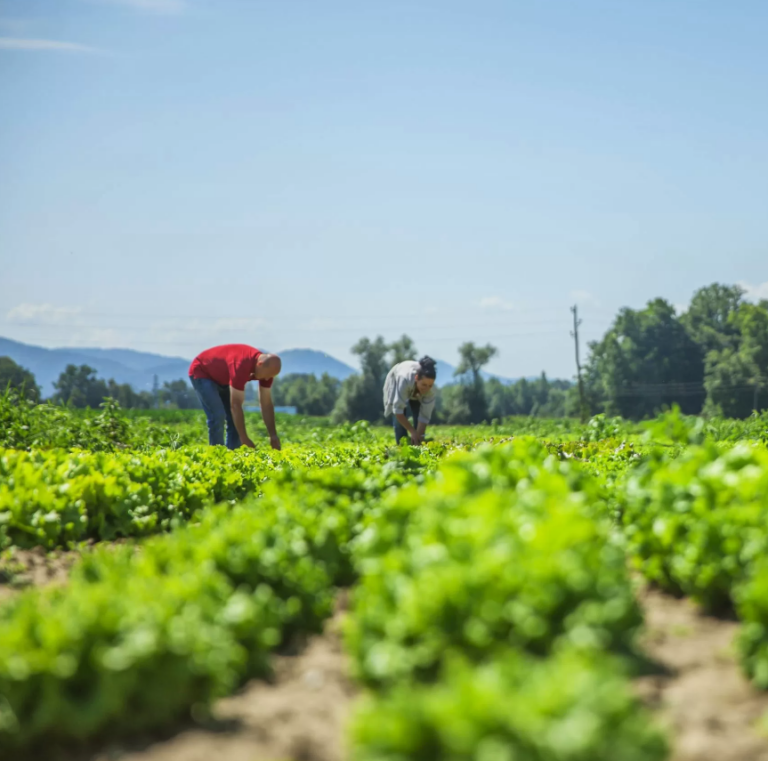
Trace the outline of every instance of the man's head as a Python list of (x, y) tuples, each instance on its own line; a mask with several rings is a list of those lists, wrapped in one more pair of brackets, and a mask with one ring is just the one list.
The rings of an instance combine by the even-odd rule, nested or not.
[(262, 353), (258, 356), (252, 377), (254, 380), (267, 380), (275, 377), (280, 373), (282, 364), (279, 356), (275, 354)]

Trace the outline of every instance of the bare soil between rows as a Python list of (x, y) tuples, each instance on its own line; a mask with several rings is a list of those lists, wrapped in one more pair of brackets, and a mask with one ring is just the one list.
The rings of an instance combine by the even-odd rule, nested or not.
[(71, 568), (83, 555), (98, 549), (119, 547), (123, 545), (136, 543), (136, 539), (126, 538), (119, 538), (108, 541), (88, 540), (75, 549), (54, 549), (48, 550), (40, 546), (28, 549), (12, 548), (4, 552), (0, 557), (0, 604), (25, 588), (67, 584)]
[[(188, 727), (169, 739), (130, 749), (116, 746), (78, 761), (296, 761), (345, 761), (346, 723), (358, 690), (349, 678), (349, 666), (339, 631), (345, 611), (345, 596), (323, 634), (310, 639), (306, 648), (297, 656), (276, 656), (274, 682), (253, 681), (235, 695), (217, 702), (213, 709), (214, 727)], [(768, 761), (768, 694), (754, 689), (739, 670), (733, 645), (738, 623), (702, 615), (691, 601), (677, 599), (645, 587), (638, 594), (646, 616), (645, 652), (662, 667), (662, 673), (636, 679), (634, 688), (667, 731), (672, 743), (671, 761)]]
[(64, 583), (68, 580), (70, 567), (81, 557), (82, 552), (78, 550), (47, 550), (41, 546), (31, 549), (14, 549), (5, 555), (0, 563), (0, 602), (12, 596), (21, 589), (32, 586), (39, 587), (55, 583)]
[(672, 740), (671, 761), (768, 761), (768, 693), (759, 691), (750, 684), (739, 668), (733, 641), (740, 624), (701, 614), (690, 600), (675, 598), (647, 588), (640, 591), (639, 598), (645, 613), (646, 627), (643, 643), (645, 652), (665, 669), (666, 673), (637, 679), (635, 685), (639, 694), (655, 713)]
[(347, 593), (341, 592), (335, 614), (328, 622), (322, 635), (310, 638), (305, 649), (295, 656), (273, 656), (274, 678), (272, 682), (254, 680), (233, 696), (217, 701), (213, 707), (213, 722), (210, 726), (186, 728), (171, 738), (140, 748), (129, 749), (115, 746), (77, 761), (342, 761), (346, 758), (345, 743), (345, 726), (357, 689), (349, 678), (348, 659), (343, 649), (341, 625), (346, 612)]
[[(271, 682), (252, 681), (236, 694), (216, 702), (212, 711), (213, 721), (200, 726), (188, 725), (167, 739), (109, 746), (97, 753), (78, 754), (76, 761), (313, 761), (343, 761), (345, 757), (346, 724), (358, 688), (352, 683), (341, 637), (341, 624), (346, 612), (347, 592), (343, 592), (323, 634), (312, 638), (298, 654), (274, 656), (274, 678)], [(642, 585), (637, 593), (647, 621), (642, 645), (647, 655), (661, 667), (659, 673), (634, 680), (636, 691), (667, 731), (672, 741), (671, 761), (768, 761), (768, 694), (752, 687), (739, 669), (734, 644), (739, 623), (703, 615), (690, 600), (677, 599)], [(65, 583), (73, 563), (80, 557), (81, 551), (46, 551), (41, 549), (15, 550), (4, 574), (0, 574), (0, 603), (24, 587)]]

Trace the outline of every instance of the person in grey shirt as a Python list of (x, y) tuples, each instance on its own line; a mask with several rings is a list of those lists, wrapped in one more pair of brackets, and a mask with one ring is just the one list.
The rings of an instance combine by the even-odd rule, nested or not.
[[(389, 372), (385, 380), (383, 397), (385, 415), (394, 415), (394, 427), (396, 442), (400, 441), (404, 436), (409, 435), (412, 444), (417, 445), (422, 442), (434, 408), (436, 399), (436, 390), (434, 386), (436, 378), (436, 362), (431, 358), (426, 356), (418, 361), (408, 360), (397, 364)], [(413, 425), (409, 422), (406, 414), (408, 406), (412, 415)]]

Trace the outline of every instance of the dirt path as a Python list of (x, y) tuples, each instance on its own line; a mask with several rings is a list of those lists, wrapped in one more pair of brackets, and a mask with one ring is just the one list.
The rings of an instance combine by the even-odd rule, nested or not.
[[(254, 681), (234, 696), (218, 701), (213, 708), (214, 724), (210, 727), (189, 727), (166, 740), (140, 745), (111, 747), (76, 761), (285, 761), (345, 761), (344, 726), (357, 690), (348, 678), (348, 663), (342, 647), (340, 628), (347, 602), (343, 596), (323, 635), (312, 638), (299, 656), (276, 656), (274, 683)], [(638, 595), (646, 615), (645, 651), (666, 669), (666, 673), (636, 680), (637, 691), (669, 733), (674, 750), (670, 761), (768, 761), (768, 694), (753, 689), (739, 669), (732, 644), (739, 624), (701, 615), (693, 603), (643, 588)]]
[[(674, 747), (671, 761), (768, 761), (768, 719), (761, 734), (761, 719), (768, 716), (768, 694), (754, 690), (739, 670), (732, 644), (739, 624), (701, 615), (694, 604), (645, 589), (639, 593), (646, 617), (645, 649), (649, 656), (665, 667), (668, 673), (637, 679), (637, 690), (668, 730)], [(88, 761), (288, 761), (344, 761), (344, 725), (356, 690), (350, 682), (339, 630), (345, 604), (343, 600), (324, 634), (311, 640), (306, 650), (296, 657), (277, 657), (275, 683), (254, 682), (237, 695), (217, 702), (213, 713), (221, 726), (220, 730), (191, 729), (140, 751), (103, 753)]]
[(355, 691), (347, 675), (347, 659), (343, 652), (340, 631), (345, 604), (342, 599), (335, 615), (329, 622), (323, 635), (312, 638), (305, 650), (296, 656), (276, 656), (274, 683), (254, 681), (237, 694), (217, 702), (212, 710), (218, 726), (212, 729), (190, 728), (165, 741), (155, 743), (141, 750), (128, 751), (115, 747), (91, 757), (90, 761), (217, 761), (343, 761), (344, 757), (344, 726)]
[(637, 684), (640, 694), (655, 711), (671, 735), (673, 750), (672, 761), (768, 761), (768, 695), (753, 688), (740, 671), (733, 644), (739, 623), (701, 615), (690, 600), (679, 600), (652, 590), (643, 590), (640, 595), (646, 618), (645, 651), (667, 668), (668, 674), (640, 679)]
[(71, 567), (86, 553), (103, 548), (115, 548), (128, 544), (136, 543), (136, 539), (120, 538), (115, 540), (98, 542), (91, 540), (85, 542), (76, 550), (59, 549), (47, 550), (41, 546), (30, 549), (10, 548), (0, 553), (0, 602), (28, 587), (41, 587), (53, 584), (64, 584), (68, 581)]
[(14, 548), (5, 552), (0, 560), (0, 601), (11, 596), (21, 589), (30, 586), (42, 586), (52, 583), (63, 583), (67, 580), (70, 567), (81, 555), (80, 551), (59, 550), (47, 551), (41, 547), (26, 550)]

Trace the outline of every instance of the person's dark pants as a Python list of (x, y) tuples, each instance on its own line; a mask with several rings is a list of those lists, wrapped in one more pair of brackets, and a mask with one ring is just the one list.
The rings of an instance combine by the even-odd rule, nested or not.
[[(405, 427), (401, 425), (396, 416), (393, 416), (395, 437), (397, 443), (399, 443), (402, 437), (406, 437), (409, 444), (410, 442), (410, 436)], [(420, 408), (420, 401), (414, 400), (410, 400), (409, 402), (414, 428), (418, 428), (418, 419)], [(408, 415), (408, 407), (406, 407), (406, 418)]]
[(230, 388), (219, 384), (212, 380), (195, 378), (190, 376), (190, 381), (199, 398), (207, 419), (210, 445), (224, 445), (224, 427), (226, 422), (226, 446), (230, 449), (235, 449), (241, 446), (241, 441), (233, 420), (230, 403)]

